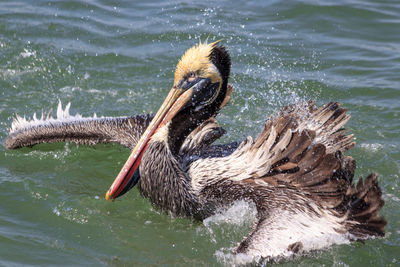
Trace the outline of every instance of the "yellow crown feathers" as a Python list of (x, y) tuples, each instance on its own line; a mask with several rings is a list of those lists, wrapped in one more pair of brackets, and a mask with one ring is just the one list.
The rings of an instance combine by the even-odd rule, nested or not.
[(191, 72), (197, 72), (200, 77), (204, 77), (211, 78), (212, 82), (221, 81), (221, 77), (218, 71), (210, 59), (210, 55), (213, 48), (221, 41), (219, 40), (208, 44), (206, 39), (203, 43), (201, 41), (196, 45), (188, 49), (185, 53), (181, 58), (176, 67), (175, 74), (174, 84), (176, 85), (184, 76)]

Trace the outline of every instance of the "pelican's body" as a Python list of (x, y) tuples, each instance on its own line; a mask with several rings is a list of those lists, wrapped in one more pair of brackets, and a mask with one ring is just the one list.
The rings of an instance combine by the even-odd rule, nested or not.
[(111, 118), (89, 119), (70, 117), (67, 111), (59, 108), (58, 117), (65, 120), (52, 123), (48, 120), (32, 122), (20, 118), (14, 122), (10, 134), (5, 143), (6, 147), (13, 148), (39, 143), (65, 140), (81, 143), (92, 144), (100, 142), (118, 142), (133, 149), (132, 153), (106, 195), (106, 199), (114, 199), (129, 191), (136, 183), (141, 193), (162, 209), (201, 220), (213, 214), (218, 208), (227, 207), (239, 200), (251, 201), (256, 205), (258, 221), (253, 230), (233, 252), (243, 263), (281, 257), (286, 257), (298, 252), (324, 248), (332, 244), (337, 244), (384, 235), (385, 220), (378, 214), (384, 203), (375, 173), (368, 176), (364, 182), (360, 179), (356, 186), (352, 182), (355, 166), (354, 159), (341, 154), (354, 145), (352, 135), (346, 135), (342, 129), (350, 116), (336, 103), (330, 103), (324, 107), (316, 108), (313, 103), (303, 103), (285, 108), (275, 117), (269, 118), (257, 139), (248, 138), (240, 144), (212, 145), (224, 132), (218, 125), (214, 118), (222, 107), (228, 102), (232, 88), (227, 84), (230, 68), (230, 58), (225, 49), (215, 43), (209, 44), (204, 43), (189, 49), (178, 63), (173, 88), (162, 106), (155, 116), (145, 115), (127, 118)]

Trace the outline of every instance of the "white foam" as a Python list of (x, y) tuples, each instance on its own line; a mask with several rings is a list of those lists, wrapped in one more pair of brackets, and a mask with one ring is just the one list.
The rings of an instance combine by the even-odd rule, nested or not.
[(384, 195), (385, 197), (385, 199), (390, 199), (396, 202), (400, 202), (400, 198), (392, 194), (389, 193)]
[(361, 145), (360, 143), (360, 147), (361, 147), (367, 150), (372, 152), (376, 152), (382, 148), (383, 146), (382, 144), (376, 143), (370, 144), (366, 143), (362, 143)]
[(20, 54), (23, 58), (24, 58), (32, 56), (36, 56), (36, 52), (34, 51), (29, 51), (29, 50), (25, 48), (23, 53), (22, 51)]
[(76, 208), (70, 207), (68, 206), (66, 207), (64, 202), (62, 202), (53, 208), (53, 212), (56, 216), (61, 217), (69, 221), (81, 224), (84, 224), (88, 223), (89, 216), (84, 213), (89, 213), (88, 211), (84, 212)]

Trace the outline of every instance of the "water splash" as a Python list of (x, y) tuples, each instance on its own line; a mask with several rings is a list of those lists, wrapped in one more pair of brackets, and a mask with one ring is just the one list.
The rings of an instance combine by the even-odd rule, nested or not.
[(65, 202), (60, 202), (57, 206), (53, 208), (53, 212), (55, 215), (63, 218), (70, 221), (81, 224), (85, 224), (88, 223), (89, 215), (87, 215), (93, 213), (94, 212), (88, 210), (83, 212), (77, 208), (72, 207), (70, 206), (66, 206)]
[[(213, 243), (220, 247), (215, 253), (215, 257), (221, 262), (225, 261), (223, 258), (231, 254), (233, 250), (237, 245), (248, 233), (255, 222), (257, 212), (254, 203), (242, 200), (234, 202), (230, 207), (219, 209), (214, 215), (207, 218), (202, 222), (206, 229), (205, 235), (208, 236)], [(202, 227), (200, 231), (198, 228), (198, 234), (204, 234)], [(229, 239), (229, 243), (225, 242)]]
[(211, 228), (214, 226), (218, 226), (222, 224), (227, 224), (241, 226), (250, 224), (254, 222), (257, 212), (254, 203), (242, 200), (236, 202), (228, 208), (222, 208), (213, 215), (205, 219), (203, 223), (206, 228)]

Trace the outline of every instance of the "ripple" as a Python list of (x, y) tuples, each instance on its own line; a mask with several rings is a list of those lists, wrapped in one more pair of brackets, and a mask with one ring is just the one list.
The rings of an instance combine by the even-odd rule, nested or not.
[[(399, 179), (400, 153), (399, 93), (400, 87), (400, 4), (395, 1), (318, 1), (306, 0), (293, 2), (271, 1), (220, 2), (210, 1), (174, 1), (131, 2), (93, 0), (89, 1), (6, 1), (0, 5), (0, 138), (4, 140), (14, 114), (32, 114), (56, 105), (59, 99), (66, 103), (72, 102), (73, 113), (118, 116), (155, 112), (172, 85), (174, 68), (182, 53), (200, 39), (219, 40), (229, 49), (232, 59), (231, 81), (235, 87), (230, 103), (217, 118), (229, 134), (220, 142), (240, 140), (249, 135), (257, 135), (266, 118), (287, 104), (314, 98), (320, 104), (333, 100), (339, 100), (352, 116), (346, 128), (355, 134), (360, 145), (348, 152), (357, 162), (357, 176), (377, 171), (386, 201), (383, 211), (389, 223), (387, 227), (392, 234), (381, 240), (368, 241), (363, 245), (339, 246), (315, 257), (296, 259), (295, 265), (390, 265), (397, 258), (399, 217), (390, 210), (399, 210)], [(97, 146), (93, 148), (50, 144), (10, 152), (0, 145), (1, 219), (1, 247), (6, 247), (0, 265), (30, 264), (45, 265), (112, 264), (203, 266), (224, 264), (217, 254), (228, 255), (250, 228), (255, 215), (251, 208), (239, 204), (219, 213), (200, 224), (183, 219), (172, 219), (155, 210), (136, 193), (113, 203), (104, 203), (102, 194), (108, 187), (123, 161), (127, 151), (117, 146)], [(12, 252), (25, 251), (23, 255)]]

